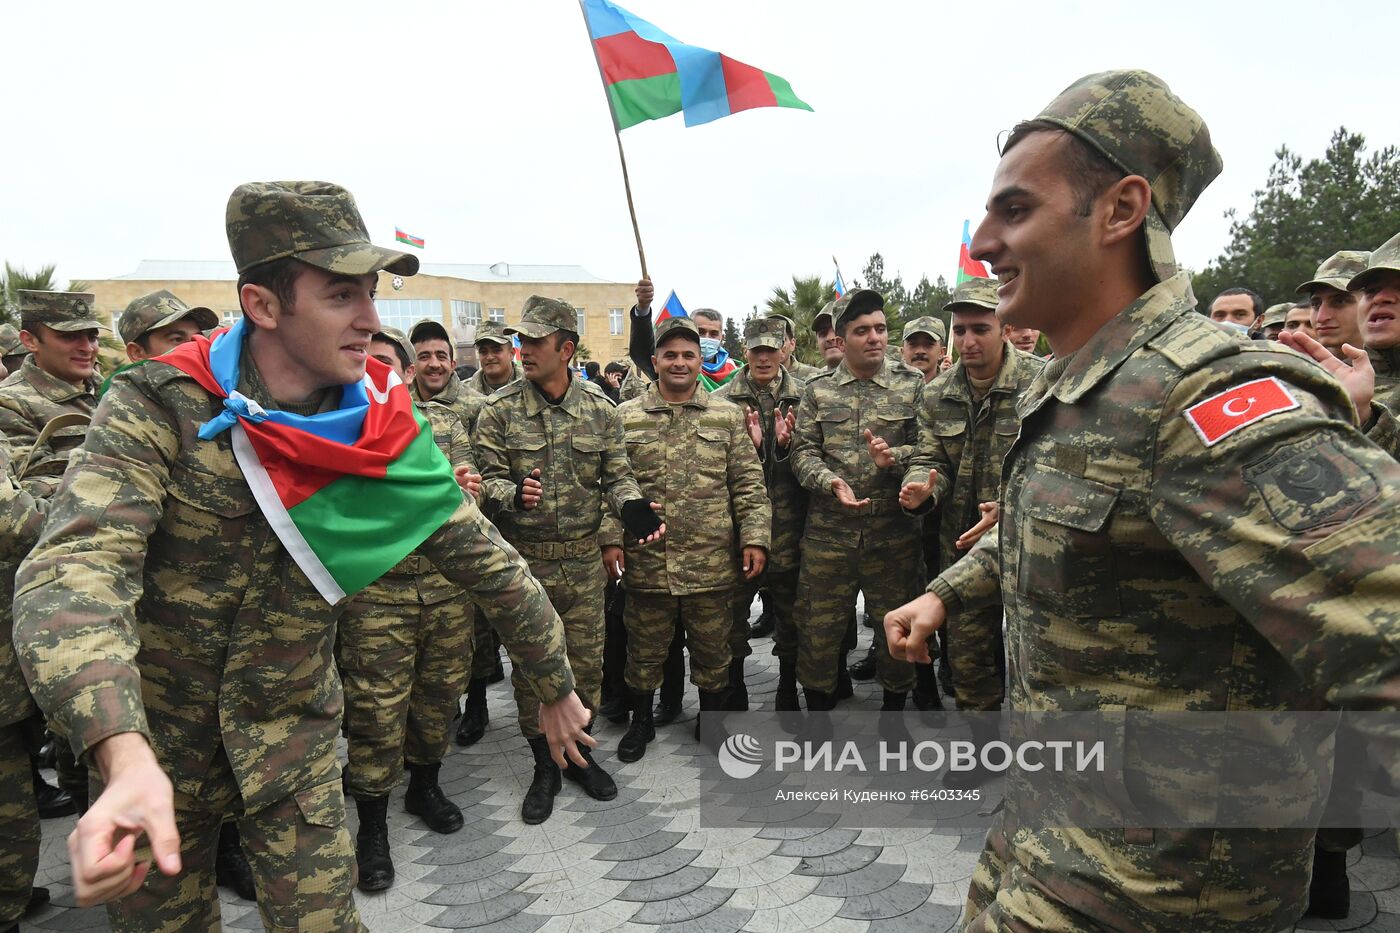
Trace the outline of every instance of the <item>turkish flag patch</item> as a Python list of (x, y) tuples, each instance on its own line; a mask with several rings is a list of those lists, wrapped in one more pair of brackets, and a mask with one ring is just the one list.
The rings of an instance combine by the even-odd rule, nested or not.
[(1207, 447), (1212, 446), (1232, 434), (1271, 415), (1295, 409), (1301, 405), (1277, 377), (1267, 377), (1248, 382), (1211, 397), (1188, 408), (1184, 414)]

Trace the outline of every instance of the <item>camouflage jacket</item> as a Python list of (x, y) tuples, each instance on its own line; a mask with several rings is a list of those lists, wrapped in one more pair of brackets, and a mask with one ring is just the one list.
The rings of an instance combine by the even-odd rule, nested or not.
[[(930, 585), (952, 612), (1005, 602), (1009, 693), (1016, 710), (1158, 710), (1395, 709), (1400, 702), (1400, 616), (1400, 466), (1364, 440), (1351, 423), (1355, 411), (1341, 387), (1317, 365), (1276, 344), (1237, 341), (1194, 311), (1188, 276), (1182, 273), (1156, 286), (1102, 327), (1077, 354), (1050, 363), (1022, 398), (1020, 435), (1004, 462), (1001, 525)], [(1313, 833), (1287, 830), (1137, 830), (1047, 829), (1003, 821), (1013, 860), (1051, 896), (1087, 917), (1085, 926), (1163, 930), (1280, 929), (1299, 917), (1307, 891)], [(1154, 775), (1180, 799), (1210, 802), (1217, 776), (1208, 762), (1193, 760)], [(1275, 411), (1221, 433), (1219, 415), (1238, 416), (1239, 399), (1217, 396), (1257, 380), (1271, 380)], [(1317, 790), (1317, 774), (1282, 768), (1276, 777), (1304, 797)], [(1395, 735), (1368, 733), (1379, 760), (1395, 765)], [(1134, 747), (1128, 733), (1127, 764), (1140, 768), (1152, 750)]]
[(36, 710), (14, 652), (12, 625), (12, 602), (15, 570), (37, 539), (43, 523), (42, 503), (23, 489), (9, 474), (9, 450), (7, 440), (0, 434), (0, 726), (6, 726), (30, 717)]
[(628, 589), (686, 595), (732, 588), (738, 582), (739, 548), (750, 546), (768, 548), (771, 512), (756, 451), (746, 429), (744, 411), (697, 386), (692, 399), (677, 407), (664, 400), (654, 385), (643, 395), (618, 407), (628, 457), (644, 495), (662, 506), (667, 532), (661, 541), (643, 546), (627, 542), (626, 575)]
[[(50, 507), (43, 535), (16, 577), (15, 645), (35, 698), (80, 756), (112, 733), (144, 732), (179, 791), (195, 795), (222, 744), (250, 811), (323, 783), (334, 773), (343, 699), (331, 652), (344, 603), (328, 606), (286, 552), (259, 509), (233, 456), (230, 431), (208, 441), (197, 438), (198, 427), (222, 409), (222, 404), (176, 368), (155, 360), (117, 376)], [(419, 548), (485, 611), (540, 701), (554, 701), (573, 688), (560, 622), (539, 582), (466, 496), (455, 514)], [(276, 404), (249, 381), (246, 393), (268, 408)]]
[[(941, 558), (947, 563), (957, 559), (956, 539), (980, 520), (979, 504), (999, 499), (1002, 461), (1017, 436), (1019, 421), (1016, 405), (1022, 394), (1043, 368), (1043, 362), (1004, 341), (1004, 362), (987, 396), (976, 402), (961, 361), (926, 385), (920, 411), (921, 447), (927, 451), (939, 476), (928, 509), (940, 508), (940, 539)], [(906, 475), (906, 481), (927, 481), (927, 470), (920, 475)]]
[[(916, 520), (904, 512), (897, 501), (904, 471), (899, 466), (880, 470), (868, 453), (864, 432), (868, 429), (895, 448), (917, 448), (919, 399), (923, 386), (922, 373), (886, 359), (870, 380), (858, 380), (843, 362), (834, 369), (816, 376), (806, 384), (798, 412), (791, 464), (794, 475), (809, 494), (806, 536), (849, 544), (863, 532), (869, 545), (904, 544), (919, 532)], [(871, 502), (857, 511), (840, 505), (830, 486), (836, 477), (846, 481), (857, 499), (869, 498)], [(922, 467), (926, 479), (928, 467)]]
[(786, 371), (802, 385), (813, 377), (825, 371), (825, 370), (803, 362), (793, 356)]
[[(484, 397), (490, 396), (497, 389), (487, 384), (484, 372), (480, 369), (467, 380), (464, 384)], [(516, 382), (523, 378), (523, 372), (519, 362), (512, 362), (512, 374), (506, 385)]]
[(1400, 345), (1384, 349), (1367, 348), (1367, 352), (1375, 372), (1375, 400), (1381, 402), (1393, 410), (1400, 408)]
[[(471, 438), (475, 427), (475, 423), (485, 402), (485, 396), (475, 390), (458, 378), (454, 371), (449, 377), (448, 381), (442, 390), (429, 399), (454, 411)], [(416, 379), (412, 387), (412, 395), (417, 404), (428, 400), (422, 398)]]
[(78, 389), (39, 368), (31, 355), (26, 357), (22, 367), (0, 383), (0, 432), (8, 437), (11, 445), (11, 470), (16, 473), (24, 469), (23, 483), (36, 497), (45, 498), (51, 495), (67, 465), (70, 454), (82, 443), (86, 430), (86, 425), (73, 425), (56, 430), (39, 450), (33, 449), (45, 426), (56, 417), (68, 414), (91, 415), (96, 405), (96, 382)]
[(763, 468), (765, 484), (772, 509), (772, 519), (767, 566), (776, 572), (796, 569), (800, 563), (801, 541), (806, 518), (807, 494), (792, 472), (790, 456), (795, 437), (787, 449), (777, 448), (774, 430), (775, 412), (779, 418), (798, 408), (804, 385), (790, 373), (784, 373), (774, 392), (762, 390), (754, 383), (746, 368), (712, 395), (732, 401), (745, 411), (758, 410), (764, 434), (764, 447), (759, 455)]
[[(522, 379), (499, 390), (490, 397), (480, 415), (473, 440), (483, 477), (482, 507), (510, 541), (531, 543), (574, 542), (595, 537), (599, 546), (622, 545), (621, 526), (616, 520), (624, 503), (642, 495), (628, 463), (616, 406), (600, 389), (583, 379), (573, 378), (559, 406), (548, 403), (532, 382)], [(533, 510), (516, 510), (515, 497), (519, 483), (535, 469), (539, 469), (544, 498)]]

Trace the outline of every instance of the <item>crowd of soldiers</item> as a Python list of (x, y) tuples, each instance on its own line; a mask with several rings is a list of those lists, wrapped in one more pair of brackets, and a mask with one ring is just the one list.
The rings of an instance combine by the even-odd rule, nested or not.
[[(961, 282), (941, 318), (912, 319), (892, 342), (880, 293), (855, 288), (812, 319), (822, 366), (796, 359), (796, 322), (775, 313), (745, 321), (742, 365), (719, 349), (724, 317), (708, 308), (653, 323), (651, 281), (638, 283), (629, 358), (579, 375), (575, 310), (558, 298), (530, 297), (517, 324), (476, 327), (477, 371), (460, 370), (453, 334), (433, 320), (404, 332), (381, 326), (372, 303), (379, 272), (414, 275), (416, 258), (372, 245), (349, 192), (322, 182), (247, 183), (230, 196), (226, 221), (246, 327), (236, 384), (244, 402), (310, 417), (333, 409), (373, 356), (404, 382), (464, 494), (455, 514), (379, 580), (335, 605), (322, 600), (261, 513), (226, 434), (204, 437), (199, 428), (229, 405), (159, 356), (215, 327), (215, 315), (163, 291), (132, 301), (116, 324), (131, 362), (100, 383), (92, 295), (22, 291), (18, 332), (5, 332), (0, 409), (4, 590), (0, 597), (0, 932), (46, 898), (34, 885), (42, 813), (82, 812), (68, 845), (80, 902), (107, 902), (114, 929), (216, 928), (216, 881), (255, 898), (267, 929), (362, 929), (351, 892), (392, 886), (388, 799), (408, 771), (404, 807), (438, 834), (460, 831), (465, 818), (438, 783), (451, 743), (475, 744), (488, 728), (486, 686), (510, 673), (519, 727), (534, 763), (520, 818), (546, 822), (565, 777), (593, 799), (614, 799), (618, 787), (592, 754), (596, 716), (627, 724), (616, 758), (635, 763), (678, 709), (686, 656), (702, 714), (748, 710), (745, 664), (754, 636), (772, 633), (779, 715), (823, 712), (852, 697), (852, 679), (878, 681), (881, 709), (1022, 709), (1395, 709), (1400, 516), (1400, 234), (1372, 251), (1337, 251), (1298, 289), (1308, 301), (1271, 306), (1243, 287), (1221, 293), (1203, 317), (1171, 252), (1170, 233), (1222, 166), (1201, 117), (1146, 72), (1110, 72), (1078, 81), (1009, 136), (972, 249), (996, 277)], [(1303, 912), (1345, 916), (1347, 832), (1039, 829), (999, 822), (989, 834), (963, 918), (969, 929), (1276, 929)], [(873, 628), (868, 651), (853, 664), (860, 595)], [(62, 787), (48, 787), (38, 767), (46, 727)], [(1397, 772), (1390, 734), (1375, 735), (1383, 766)], [(964, 788), (989, 779), (981, 767), (945, 779)], [(354, 841), (346, 830), (345, 794), (359, 813)]]

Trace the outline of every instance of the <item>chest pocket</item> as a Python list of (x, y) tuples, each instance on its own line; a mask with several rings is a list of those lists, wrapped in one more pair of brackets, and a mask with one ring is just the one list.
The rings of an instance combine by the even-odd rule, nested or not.
[(541, 434), (512, 433), (506, 435), (504, 440), (511, 468), (511, 479), (518, 480), (536, 468), (543, 470), (545, 458), (544, 450), (546, 445), (545, 437)]
[(727, 503), (727, 470), (729, 433), (721, 428), (708, 427), (696, 429), (696, 449), (691, 465), (694, 475), (705, 480), (704, 488), (716, 492), (720, 501)]
[(820, 426), (823, 440), (828, 443), (827, 450), (831, 449), (829, 442), (834, 439), (840, 440), (847, 428), (852, 416), (852, 409), (845, 407), (834, 407), (820, 412), (816, 420)]
[(158, 532), (150, 541), (151, 566), (166, 566), (182, 574), (216, 580), (230, 581), (237, 577), (240, 568), (246, 571), (252, 560), (252, 524), (263, 524), (256, 502), (242, 475), (231, 477), (205, 472), (181, 463), (173, 471)]
[(894, 446), (912, 442), (916, 438), (907, 436), (918, 429), (909, 430), (914, 424), (915, 414), (911, 406), (893, 405), (876, 411), (874, 421), (871, 425), (872, 432)]
[(1121, 614), (1121, 600), (1109, 523), (1120, 493), (1116, 488), (1044, 466), (1036, 471), (1041, 475), (1030, 482), (1034, 491), (1045, 494), (1020, 504), (1029, 520), (1023, 524), (1018, 577), (1018, 592), (1066, 616), (1095, 619)]
[(601, 459), (605, 446), (605, 439), (600, 435), (575, 434), (571, 439), (572, 455), (577, 478), (581, 484), (589, 488), (595, 488), (601, 476)]

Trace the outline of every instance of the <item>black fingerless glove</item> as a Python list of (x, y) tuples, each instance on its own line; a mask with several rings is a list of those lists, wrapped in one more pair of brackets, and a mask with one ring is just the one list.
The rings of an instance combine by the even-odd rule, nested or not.
[(517, 489), (514, 498), (514, 507), (516, 511), (525, 511), (523, 496), (524, 486), (525, 480), (533, 477), (527, 474), (527, 476), (521, 479), (517, 485)]
[(658, 531), (662, 525), (662, 519), (652, 508), (652, 502), (646, 498), (630, 500), (624, 503), (621, 510), (621, 518), (630, 536), (635, 540), (643, 540)]

